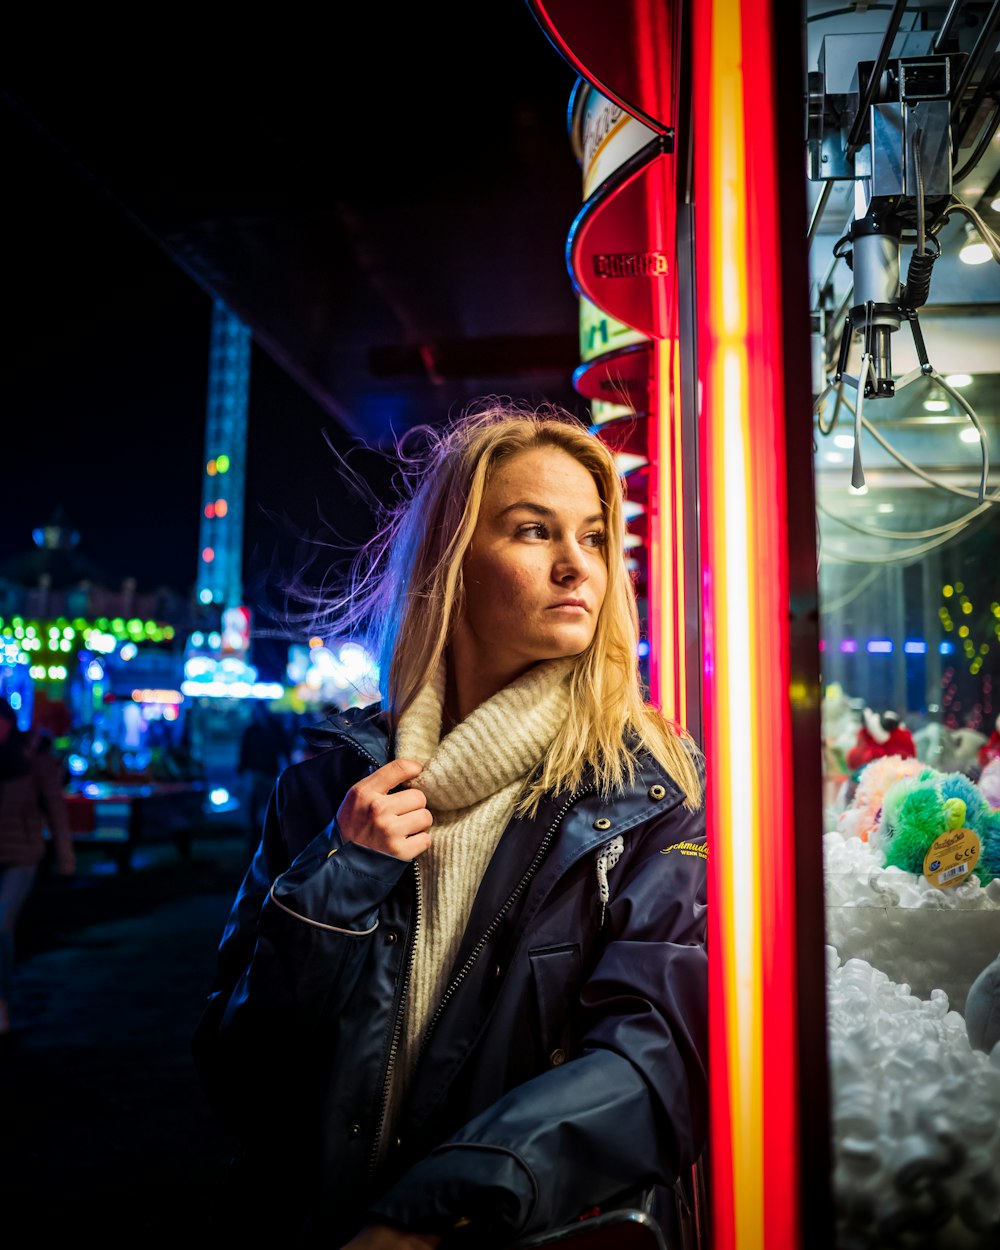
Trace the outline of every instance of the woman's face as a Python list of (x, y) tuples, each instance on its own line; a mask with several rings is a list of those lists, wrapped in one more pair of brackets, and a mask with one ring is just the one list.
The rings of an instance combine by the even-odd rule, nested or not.
[(607, 587), (606, 530), (598, 489), (589, 471), (567, 452), (555, 447), (540, 447), (511, 456), (499, 466), (485, 492), (473, 538), (464, 563), (465, 608), (453, 634), (452, 651), (457, 664), (474, 666), (474, 671), (497, 690), (541, 661), (574, 656), (584, 651), (593, 638)]

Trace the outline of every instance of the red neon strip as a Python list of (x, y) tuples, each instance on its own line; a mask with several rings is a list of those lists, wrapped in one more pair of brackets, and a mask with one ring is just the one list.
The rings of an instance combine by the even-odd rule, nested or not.
[[(782, 371), (781, 249), (788, 242), (780, 238), (774, 95), (774, 57), (771, 4), (762, 0), (746, 0), (742, 7), (743, 64), (754, 65), (753, 101), (747, 101), (745, 134), (748, 288), (758, 293), (757, 326), (750, 325), (750, 402), (756, 434), (751, 443), (759, 505), (755, 510), (759, 533), (754, 547), (763, 559), (758, 581), (765, 600), (758, 606), (764, 621), (773, 621), (775, 647), (759, 648), (757, 662), (764, 668), (756, 684), (761, 696), (761, 741), (772, 744), (776, 761), (791, 760), (790, 685), (790, 646), (786, 624), (789, 598), (788, 541), (785, 481), (784, 397)], [(764, 1146), (769, 1164), (764, 1170), (764, 1245), (790, 1248), (798, 1245), (799, 1211), (797, 1024), (796, 973), (795, 854), (792, 787), (788, 769), (779, 768), (762, 791), (760, 862), (763, 997), (767, 1007), (763, 1021), (764, 1068), (763, 1074)]]

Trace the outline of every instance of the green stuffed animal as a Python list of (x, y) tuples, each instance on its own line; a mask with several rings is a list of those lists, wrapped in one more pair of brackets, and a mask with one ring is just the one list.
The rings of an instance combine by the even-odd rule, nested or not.
[[(874, 848), (880, 852), (885, 866), (894, 866), (918, 875), (924, 874), (936, 885), (960, 884), (972, 874), (985, 886), (1000, 872), (1000, 810), (991, 809), (982, 793), (966, 775), (958, 772), (943, 773), (926, 766), (914, 776), (905, 778), (888, 787), (883, 797), (882, 812), (871, 840)], [(935, 856), (927, 858), (933, 846)]]

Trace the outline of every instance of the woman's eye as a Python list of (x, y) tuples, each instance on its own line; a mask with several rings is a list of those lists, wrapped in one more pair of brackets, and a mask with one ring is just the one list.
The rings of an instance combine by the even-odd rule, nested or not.
[(518, 535), (533, 538), (543, 538), (547, 536), (547, 530), (543, 524), (537, 522), (520, 526), (517, 531)]
[(595, 531), (584, 536), (583, 543), (593, 547), (601, 547), (607, 544), (607, 535), (602, 531)]

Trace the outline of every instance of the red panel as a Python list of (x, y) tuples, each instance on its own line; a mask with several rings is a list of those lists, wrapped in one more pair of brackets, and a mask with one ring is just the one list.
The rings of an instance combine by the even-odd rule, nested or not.
[(677, 49), (678, 6), (671, 0), (579, 0), (528, 0), (530, 8), (556, 48), (575, 70), (603, 94), (660, 134), (674, 128), (676, 115)]
[(571, 229), (567, 245), (571, 274), (579, 292), (614, 318), (654, 339), (667, 338), (672, 326), (675, 258), (676, 253), (675, 158), (663, 150), (660, 139), (635, 155), (584, 204)]
[(602, 355), (579, 366), (573, 374), (573, 385), (577, 392), (587, 399), (628, 405), (637, 412), (645, 411), (649, 408), (652, 364), (652, 343), (639, 343)]

